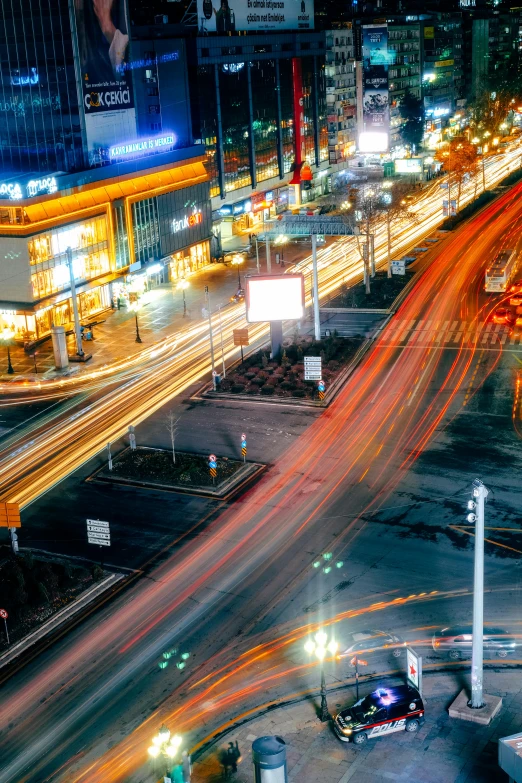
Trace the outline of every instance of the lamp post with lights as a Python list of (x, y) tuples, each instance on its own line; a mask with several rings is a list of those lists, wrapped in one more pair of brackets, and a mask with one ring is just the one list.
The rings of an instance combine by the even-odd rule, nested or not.
[(136, 334), (135, 343), (142, 343), (139, 331), (138, 312), (140, 305), (137, 300), (130, 305), (130, 309), (134, 311), (135, 315), (135, 324)]
[(14, 337), (14, 330), (5, 327), (0, 334), (0, 340), (6, 345), (7, 351), (7, 374), (14, 374), (14, 370), (11, 362), (10, 347), (11, 342)]
[[(483, 146), (482, 147), (482, 177), (483, 191), (487, 190), (486, 189), (485, 166), (485, 146), (487, 150), (487, 145)], [(480, 144), (481, 140), (479, 137), (476, 136), (471, 140), (473, 144), (478, 145)]]
[(186, 317), (186, 299), (185, 290), (189, 287), (190, 283), (184, 278), (180, 279), (177, 284), (177, 289), (182, 290), (183, 298), (183, 317)]
[(240, 254), (235, 254), (232, 259), (231, 264), (237, 267), (238, 281), (238, 289), (241, 289), (240, 271), (240, 267), (244, 262), (244, 257)]
[(324, 630), (320, 629), (315, 635), (313, 639), (309, 639), (304, 646), (305, 651), (310, 655), (315, 655), (318, 659), (320, 663), (321, 679), (320, 696), (321, 694), (320, 719), (322, 723), (328, 721), (330, 717), (327, 704), (326, 686), (324, 668), (324, 661), (328, 653), (335, 655), (338, 649), (339, 645), (333, 638), (329, 639), (327, 634)]
[(474, 580), (473, 599), (472, 657), (471, 680), (471, 687), (472, 691), (469, 706), (476, 710), (484, 707), (483, 690), (483, 627), (484, 593), (484, 505), (489, 491), (479, 479), (473, 481), (472, 499), (468, 501), (468, 510), (467, 521), (475, 526)]
[(147, 749), (149, 754), (154, 760), (161, 756), (165, 764), (165, 772), (168, 777), (172, 764), (180, 749), (182, 738), (178, 735), (172, 735), (169, 729), (163, 724), (160, 728), (158, 734), (153, 737), (151, 746)]

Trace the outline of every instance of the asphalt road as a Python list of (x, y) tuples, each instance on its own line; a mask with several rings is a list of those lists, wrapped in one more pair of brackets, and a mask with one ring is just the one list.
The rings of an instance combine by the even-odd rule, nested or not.
[[(450, 239), (328, 411), (288, 438), (285, 450), (277, 440), (272, 466), (263, 479), (232, 506), (213, 515), (208, 524), (131, 589), (4, 683), (0, 711), (2, 765), (0, 781), (141, 781), (154, 779), (145, 757), (150, 737), (164, 720), (192, 746), (237, 713), (274, 698), (316, 686), (318, 668), (304, 656), (303, 644), (310, 630), (324, 621), (341, 641), (345, 629), (389, 628), (427, 651), (432, 628), (471, 618), (472, 537), (463, 520), (472, 480), (478, 474), (493, 491), (487, 509), (488, 527), (513, 528), (513, 532), (490, 530), (486, 556), (486, 620), (516, 631), (520, 614), (520, 513), (517, 507), (517, 476), (520, 468), (516, 382), (522, 349), (499, 331), (484, 339), (483, 323), (491, 300), (481, 293), (483, 267), (509, 235), (517, 242), (522, 218), (518, 187)], [(328, 678), (342, 679), (348, 675), (346, 663), (329, 663)], [(282, 413), (266, 406), (262, 420), (279, 422)], [(371, 663), (380, 671), (397, 665), (393, 659)], [(221, 410), (214, 407), (210, 414), (219, 428)], [(236, 403), (237, 417), (245, 416), (245, 408)]]

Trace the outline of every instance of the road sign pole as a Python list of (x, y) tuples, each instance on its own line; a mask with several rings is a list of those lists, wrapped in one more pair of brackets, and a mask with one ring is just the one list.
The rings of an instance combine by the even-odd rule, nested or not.
[(470, 706), (475, 709), (484, 707), (483, 692), (483, 614), (484, 592), (484, 504), (489, 491), (477, 478), (474, 482), (473, 499), (476, 505), (475, 536), (474, 571), (473, 618), (472, 641), (472, 659), (471, 682), (472, 690)]
[(316, 340), (320, 340), (320, 315), (319, 304), (318, 281), (317, 256), (317, 235), (313, 233), (311, 237), (312, 247), (313, 283), (312, 281), (313, 289), (313, 298), (314, 320), (314, 334)]
[(260, 274), (259, 252), (259, 248), (257, 234), (255, 239), (256, 245), (256, 259), (257, 273)]
[(222, 320), (221, 311), (221, 305), (219, 305), (218, 308), (219, 317), (220, 335), (221, 350), (222, 356), (223, 378), (227, 377), (226, 376), (225, 359), (224, 353), (223, 334)]
[(270, 248), (270, 241), (269, 236), (267, 231), (266, 236), (266, 256), (267, 270), (267, 274), (271, 274), (271, 269)]
[(109, 471), (112, 471), (113, 467), (111, 449), (111, 442), (107, 443), (108, 461), (108, 465)]
[(7, 621), (5, 617), (4, 618), (5, 631), (7, 642), (7, 644), (10, 645), (10, 640), (8, 632)]
[(359, 699), (359, 677), (358, 664), (358, 660), (356, 656), (355, 663), (355, 671), (356, 691), (356, 701), (360, 700)]
[(206, 305), (208, 313), (209, 327), (210, 352), (213, 384), (214, 392), (216, 389), (216, 380), (215, 372), (214, 351), (213, 341), (212, 324), (212, 319), (210, 305), (210, 301), (209, 290), (208, 286), (205, 286), (205, 293)]
[(247, 446), (246, 435), (245, 433), (242, 433), (241, 438), (241, 445), (243, 460), (245, 464), (246, 462)]

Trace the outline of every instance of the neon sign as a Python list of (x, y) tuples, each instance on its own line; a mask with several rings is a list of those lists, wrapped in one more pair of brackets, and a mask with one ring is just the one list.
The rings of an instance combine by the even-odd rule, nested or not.
[(202, 216), (201, 212), (196, 212), (189, 215), (185, 215), (181, 220), (172, 220), (172, 232), (177, 233), (182, 230), (189, 228), (192, 228), (202, 223)]
[(55, 177), (48, 177), (40, 179), (28, 181), (26, 188), (28, 197), (33, 197), (41, 193), (46, 193), (50, 194), (55, 193), (58, 189), (57, 183)]
[[(37, 180), (31, 180), (24, 186), (17, 183), (12, 183), (8, 182), (0, 183), (0, 198), (6, 197), (12, 200), (18, 200), (26, 197), (31, 198), (42, 193), (50, 194), (55, 193), (58, 189), (57, 181), (55, 177), (45, 177)], [(25, 186), (25, 197), (23, 190)]]
[(17, 200), (23, 198), (21, 187), (18, 183), (0, 183), (0, 197), (3, 196), (13, 200)]
[(33, 86), (39, 83), (39, 76), (36, 67), (30, 67), (28, 75), (24, 75), (18, 70), (13, 71), (11, 77), (10, 82), (12, 86)]
[(151, 151), (157, 151), (164, 147), (171, 147), (175, 145), (176, 141), (174, 134), (170, 134), (159, 137), (141, 139), (121, 145), (114, 146), (109, 149), (109, 155), (110, 159), (133, 157), (141, 154), (145, 154)]

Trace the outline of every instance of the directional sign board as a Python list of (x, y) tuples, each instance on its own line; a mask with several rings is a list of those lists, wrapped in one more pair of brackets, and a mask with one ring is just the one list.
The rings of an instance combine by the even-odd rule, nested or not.
[(321, 357), (305, 356), (304, 359), (304, 379), (313, 381), (317, 380), (321, 380), (322, 376), (322, 366)]
[(233, 336), (234, 346), (249, 346), (249, 337), (248, 328), (244, 328), (242, 329), (233, 329)]
[(407, 682), (412, 685), (420, 692), (422, 692), (422, 657), (418, 655), (415, 651), (408, 647), (407, 650)]
[(404, 258), (400, 260), (392, 260), (392, 275), (405, 275), (406, 269), (406, 263)]
[(87, 519), (87, 527), (88, 543), (103, 546), (111, 546), (110, 533), (110, 527), (108, 522), (97, 520)]

